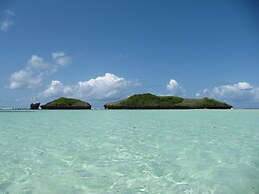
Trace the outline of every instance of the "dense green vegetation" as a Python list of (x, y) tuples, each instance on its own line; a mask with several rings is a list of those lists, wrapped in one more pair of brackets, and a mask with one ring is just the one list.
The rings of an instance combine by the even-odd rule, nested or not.
[(76, 99), (71, 98), (67, 98), (61, 97), (61, 98), (54, 100), (46, 104), (41, 106), (42, 109), (91, 109), (91, 105), (89, 103)]
[(159, 104), (162, 105), (175, 104), (179, 103), (183, 101), (183, 98), (171, 96), (167, 96), (159, 97), (155, 95), (148, 93), (144, 94), (137, 94), (130, 97), (123, 101), (121, 101), (121, 105), (133, 105), (133, 104), (137, 106), (154, 106)]
[(213, 109), (228, 109), (233, 107), (223, 102), (218, 101), (213, 99), (206, 98), (200, 99), (192, 99), (182, 98), (174, 96), (158, 96), (148, 93), (144, 94), (137, 94), (132, 96), (128, 98), (117, 102), (113, 102), (105, 104), (104, 107), (107, 109), (202, 109), (206, 108)]
[(50, 103), (55, 104), (59, 104), (74, 105), (80, 105), (83, 101), (77, 99), (67, 98), (61, 97), (61, 98), (54, 100)]
[(232, 108), (232, 106), (231, 106), (226, 103), (212, 99), (208, 98), (204, 98), (200, 99), (184, 99), (182, 103), (178, 104), (183, 107), (206, 108)]

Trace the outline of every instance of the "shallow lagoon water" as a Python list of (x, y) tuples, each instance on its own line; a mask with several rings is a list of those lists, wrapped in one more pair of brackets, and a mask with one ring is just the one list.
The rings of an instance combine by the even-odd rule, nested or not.
[(92, 111), (88, 110), (52, 111), (44, 111), (18, 112), (0, 112), (0, 194), (34, 194), (62, 193), (66, 194), (97, 193), (214, 193), (238, 194), (259, 193), (259, 110), (123, 110), (104, 110)]

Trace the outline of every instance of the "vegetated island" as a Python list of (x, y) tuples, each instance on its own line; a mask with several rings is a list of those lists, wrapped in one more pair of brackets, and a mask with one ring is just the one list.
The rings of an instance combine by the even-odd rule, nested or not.
[(57, 99), (47, 103), (47, 104), (39, 106), (42, 108), (40, 109), (50, 109), (54, 110), (59, 109), (91, 109), (91, 105), (87, 102), (82, 101), (82, 100), (70, 98), (66, 98), (62, 97)]
[(233, 107), (225, 102), (221, 102), (213, 99), (208, 98), (196, 99), (192, 99), (184, 98), (173, 96), (158, 96), (148, 93), (144, 93), (146, 94), (136, 94), (120, 101), (107, 103), (104, 106), (105, 109), (230, 109)]

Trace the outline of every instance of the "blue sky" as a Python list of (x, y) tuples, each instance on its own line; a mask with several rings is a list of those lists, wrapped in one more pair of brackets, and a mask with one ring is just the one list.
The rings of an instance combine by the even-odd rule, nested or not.
[(1, 66), (0, 77), (0, 107), (27, 107), (32, 102), (40, 102), (44, 103), (61, 96), (80, 98), (89, 102), (95, 107), (101, 107), (103, 103), (124, 98), (134, 93), (150, 92), (161, 95), (175, 95), (193, 98), (200, 97), (211, 97), (231, 103), (236, 107), (259, 107), (259, 3), (255, 0), (173, 0), (169, 1), (147, 0), (79, 0), (75, 1), (69, 0), (39, 0), (9, 1), (0, 1), (0, 62)]

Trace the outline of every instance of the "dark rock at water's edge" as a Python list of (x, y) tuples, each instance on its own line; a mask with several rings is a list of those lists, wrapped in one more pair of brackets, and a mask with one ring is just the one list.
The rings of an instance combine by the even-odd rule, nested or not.
[(87, 102), (85, 102), (81, 100), (70, 98), (66, 98), (62, 97), (58, 99), (57, 99), (47, 103), (47, 104), (41, 106), (42, 109), (91, 109), (91, 105)]
[(196, 99), (192, 99), (184, 98), (173, 96), (158, 96), (148, 93), (144, 93), (146, 94), (136, 94), (120, 101), (107, 103), (104, 106), (105, 109), (230, 109), (233, 107), (225, 102), (221, 102), (213, 99), (208, 98)]
[(39, 109), (40, 105), (40, 103), (31, 103), (30, 105), (30, 109), (37, 110), (35, 109)]

